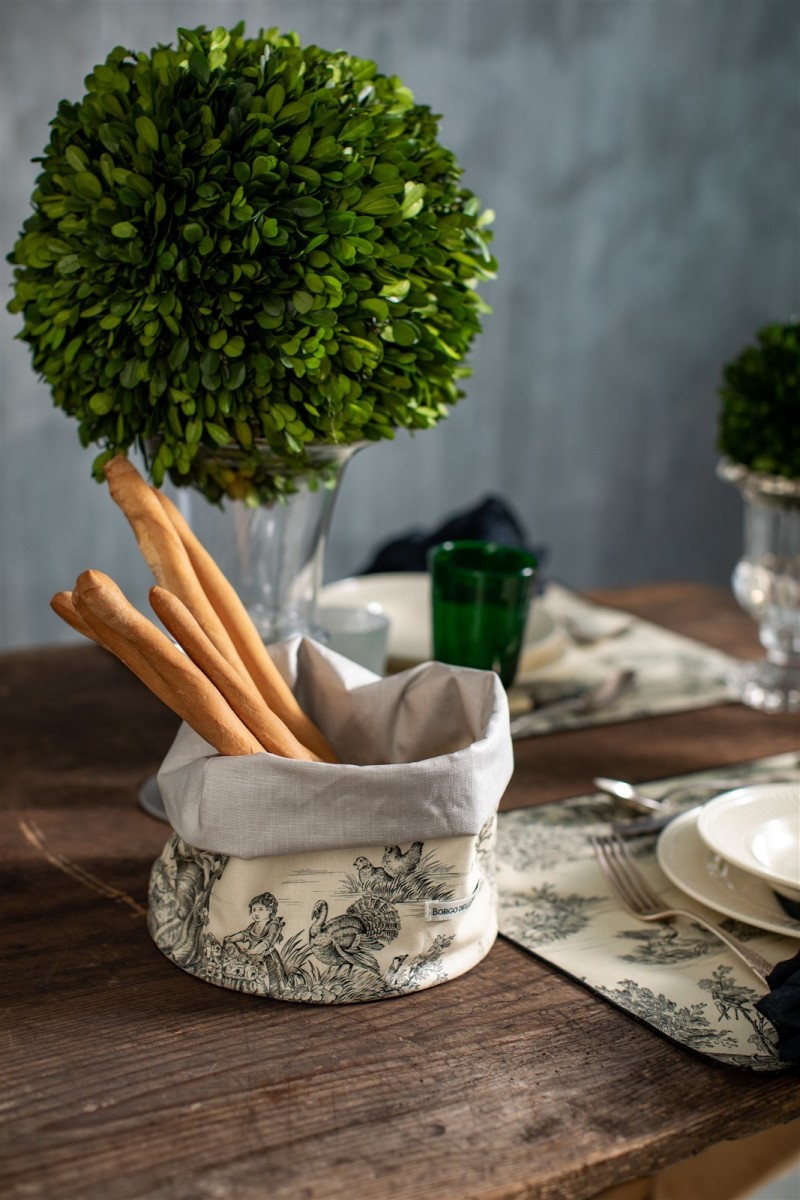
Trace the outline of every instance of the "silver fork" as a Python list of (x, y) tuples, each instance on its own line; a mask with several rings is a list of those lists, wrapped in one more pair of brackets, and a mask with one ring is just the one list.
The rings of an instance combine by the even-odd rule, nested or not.
[(664, 921), (679, 917), (683, 917), (704, 928), (724, 942), (754, 973), (767, 988), (767, 978), (774, 966), (717, 925), (689, 910), (666, 907), (664, 900), (654, 893), (646, 882), (624, 842), (613, 835), (592, 836), (592, 843), (602, 872), (614, 896), (628, 912), (644, 921)]

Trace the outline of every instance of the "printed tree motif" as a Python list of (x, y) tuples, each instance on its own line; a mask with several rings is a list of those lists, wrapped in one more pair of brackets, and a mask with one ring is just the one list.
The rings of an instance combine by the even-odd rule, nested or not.
[(228, 860), (227, 856), (195, 849), (175, 833), (154, 865), (151, 877), (149, 927), (156, 944), (179, 965), (187, 969), (194, 969), (201, 963), (204, 952), (203, 930), (208, 921), (208, 907), (213, 886), (222, 875)]
[(526, 946), (533, 947), (564, 940), (584, 930), (590, 922), (592, 907), (602, 902), (600, 897), (589, 897), (577, 894), (564, 894), (557, 892), (552, 884), (546, 883), (527, 892), (506, 893), (503, 898), (505, 907), (503, 932), (512, 936), (519, 935)]
[(402, 992), (414, 991), (426, 986), (445, 981), (447, 977), (443, 962), (443, 955), (454, 939), (454, 935), (438, 934), (427, 950), (409, 959), (407, 955), (398, 956), (393, 961), (386, 976), (386, 982), (389, 987)]
[(616, 988), (598, 987), (598, 992), (675, 1040), (696, 1050), (704, 1050), (736, 1046), (735, 1038), (723, 1031), (714, 1029), (705, 1015), (706, 1005), (699, 1003), (681, 1007), (662, 993), (656, 993), (630, 979), (626, 979), (619, 982)]

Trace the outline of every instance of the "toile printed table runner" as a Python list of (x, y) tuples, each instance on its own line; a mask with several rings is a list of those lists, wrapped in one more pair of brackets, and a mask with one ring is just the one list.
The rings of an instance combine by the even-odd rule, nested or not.
[[(622, 815), (612, 799), (590, 795), (551, 805), (502, 813), (499, 818), (497, 860), (500, 934), (554, 965), (602, 997), (688, 1049), (707, 1055), (722, 1063), (766, 1072), (786, 1068), (775, 1052), (776, 1031), (753, 1006), (765, 991), (756, 976), (713, 935), (685, 920), (646, 923), (628, 915), (613, 898), (597, 864), (590, 837), (609, 832), (610, 823)], [(651, 886), (671, 904), (697, 912), (723, 926), (772, 963), (788, 960), (800, 949), (800, 922), (780, 913), (775, 919), (788, 935), (765, 931), (707, 908), (670, 883), (656, 860), (656, 836), (630, 838), (628, 845)], [(784, 754), (735, 766), (658, 781), (641, 789), (685, 812), (724, 790), (748, 784), (800, 779), (800, 767), (796, 755)]]
[(597, 684), (614, 670), (631, 667), (636, 673), (636, 685), (607, 707), (590, 713), (548, 713), (546, 706), (526, 720), (526, 736), (629, 720), (732, 702), (735, 698), (725, 679), (738, 661), (710, 646), (621, 611), (597, 605), (556, 584), (549, 584), (543, 596), (534, 601), (550, 616), (559, 632), (576, 626), (595, 640), (587, 646), (563, 632), (559, 643), (552, 639), (538, 649), (534, 644), (523, 656), (516, 685), (535, 684), (538, 692), (552, 684), (553, 695), (572, 688)]

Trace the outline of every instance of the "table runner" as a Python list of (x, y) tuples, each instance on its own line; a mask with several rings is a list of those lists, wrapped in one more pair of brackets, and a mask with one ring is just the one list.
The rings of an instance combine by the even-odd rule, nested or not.
[[(612, 799), (588, 794), (556, 804), (502, 813), (499, 818), (498, 855), (499, 927), (502, 935), (557, 967), (599, 995), (681, 1045), (726, 1064), (764, 1072), (786, 1068), (775, 1053), (775, 1029), (752, 1007), (765, 990), (752, 972), (715, 937), (685, 920), (646, 923), (629, 916), (611, 896), (592, 849), (591, 835), (605, 833), (622, 812)], [(727, 789), (749, 783), (800, 778), (797, 756), (784, 754), (718, 770), (709, 770), (643, 785), (641, 790), (660, 798), (669, 792), (669, 803), (682, 812)], [(792, 957), (800, 947), (798, 940), (769, 933), (718, 914), (691, 899), (668, 881), (655, 860), (655, 836), (632, 839), (628, 843), (650, 885), (670, 903), (703, 914), (749, 944), (773, 964)]]
[(636, 686), (606, 708), (590, 713), (548, 713), (545, 706), (539, 714), (532, 713), (528, 727), (531, 735), (622, 721), (733, 702), (736, 698), (725, 680), (738, 661), (710, 646), (621, 611), (597, 605), (556, 584), (551, 584), (537, 601), (561, 629), (571, 621), (600, 639), (592, 645), (578, 645), (565, 634), (553, 657), (537, 661), (535, 645), (527, 662), (523, 659), (516, 685), (534, 683), (538, 691), (551, 689), (553, 695), (581, 686), (593, 686), (616, 669), (630, 667), (637, 672)]

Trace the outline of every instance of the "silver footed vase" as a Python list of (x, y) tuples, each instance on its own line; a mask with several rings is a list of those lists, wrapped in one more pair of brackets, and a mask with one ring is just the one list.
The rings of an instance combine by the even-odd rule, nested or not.
[(800, 480), (756, 473), (739, 464), (724, 460), (718, 466), (718, 477), (737, 486), (742, 496), (744, 508), (743, 553), (732, 574), (732, 589), (737, 603), (758, 622), (760, 641), (766, 653), (763, 659), (742, 664), (731, 677), (731, 684), (744, 704), (766, 712), (800, 712)]

